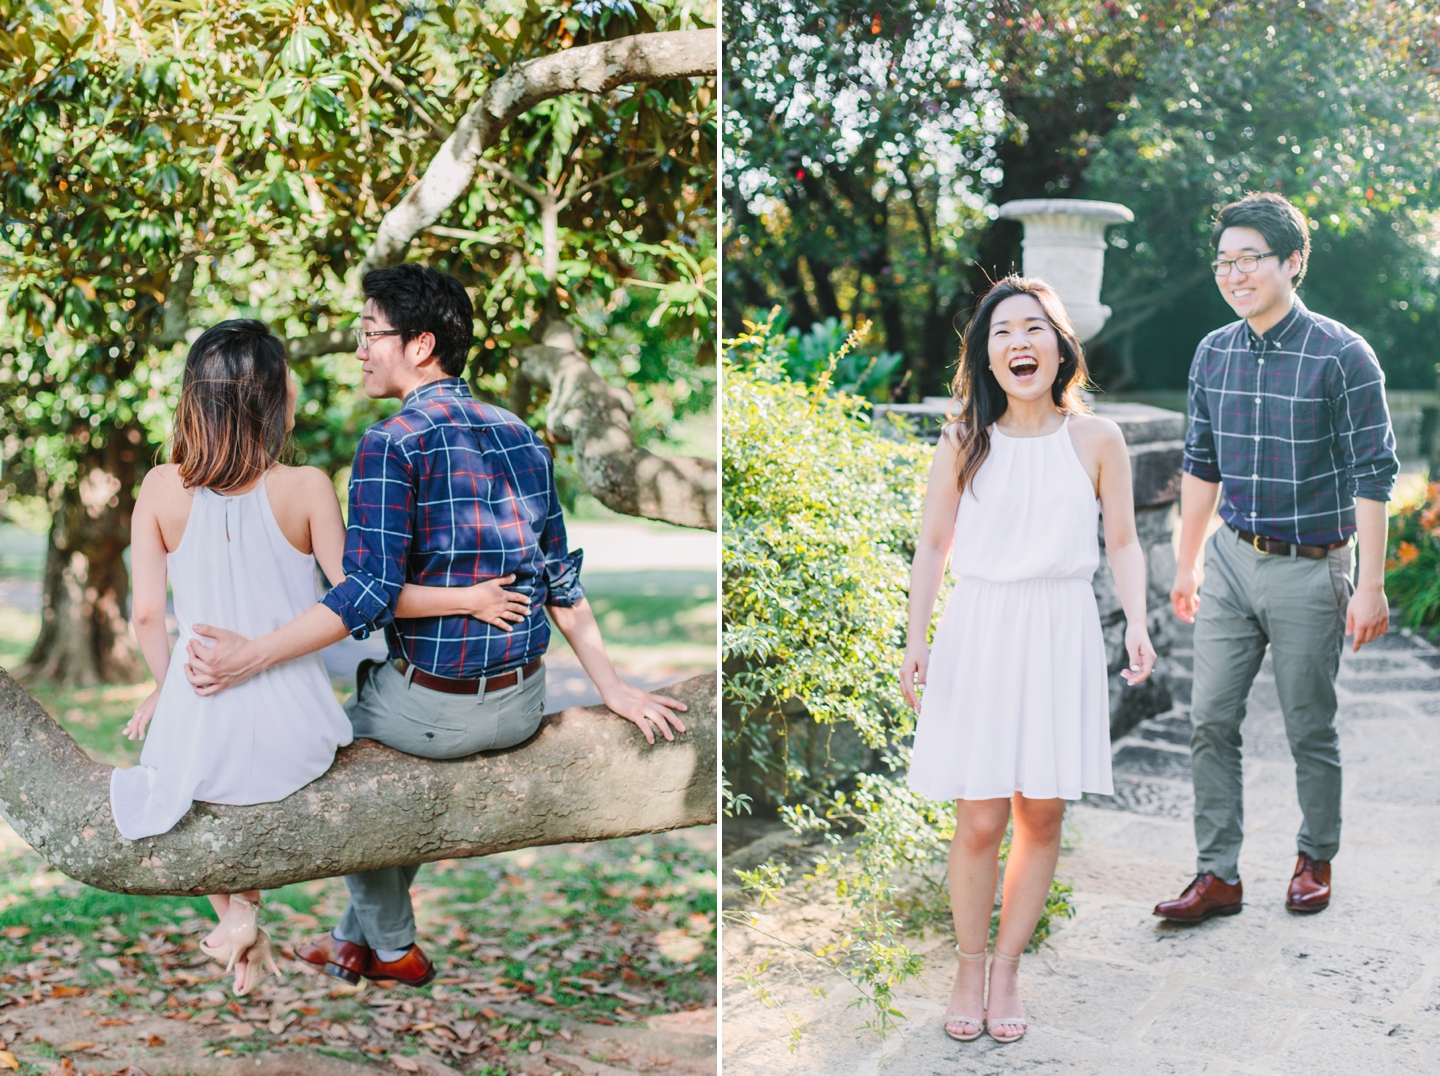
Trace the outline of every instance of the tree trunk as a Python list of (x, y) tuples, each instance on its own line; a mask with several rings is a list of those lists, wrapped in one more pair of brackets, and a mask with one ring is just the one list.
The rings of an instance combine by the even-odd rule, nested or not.
[(26, 675), (70, 686), (134, 681), (144, 670), (127, 625), (128, 572), (122, 558), (129, 536), (142, 434), (137, 426), (103, 428), (94, 435), (79, 462), (76, 480), (62, 489), (51, 527), (43, 585), (41, 632), (26, 662)]
[(183, 895), (236, 892), (408, 864), (484, 855), (520, 847), (605, 839), (713, 823), (717, 818), (716, 755), (716, 676), (710, 673), (661, 690), (687, 703), (686, 733), (649, 747), (636, 727), (601, 707), (574, 707), (546, 717), (535, 737), (511, 749), (445, 761), (418, 759), (365, 739), (341, 749), (328, 773), (280, 802), (243, 806), (197, 803), (169, 833), (131, 843), (116, 831), (109, 802), (110, 767), (94, 763), (6, 672), (0, 669), (0, 813), (51, 866), (84, 883), (118, 893)]

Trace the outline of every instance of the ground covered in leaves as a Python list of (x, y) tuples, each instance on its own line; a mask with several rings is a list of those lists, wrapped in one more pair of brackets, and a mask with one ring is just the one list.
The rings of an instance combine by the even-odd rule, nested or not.
[[(146, 1071), (147, 1062), (179, 1055), (207, 1058), (264, 1053), (283, 1046), (304, 1047), (352, 1061), (383, 1061), (390, 1070), (422, 1072), (433, 1057), (461, 1071), (492, 1076), (521, 1071), (562, 1071), (561, 1055), (575, 1055), (573, 1073), (598, 1073), (617, 1062), (629, 1071), (701, 1071), (661, 1052), (626, 1050), (623, 1029), (672, 1013), (656, 1025), (707, 1030), (715, 994), (715, 833), (710, 828), (600, 843), (527, 850), (471, 861), (446, 861), (422, 869), (414, 891), (420, 943), (440, 967), (440, 977), (426, 989), (348, 987), (286, 957), (300, 944), (336, 922), (347, 895), (342, 881), (314, 881), (267, 893), (263, 922), (282, 949), (283, 983), (269, 977), (255, 996), (234, 999), (220, 968), (196, 948), (215, 920), (204, 899), (124, 897), (82, 886), (53, 871), (6, 828), (0, 874), (0, 1067), (31, 1073)], [(596, 1050), (610, 1027), (620, 1038)]]

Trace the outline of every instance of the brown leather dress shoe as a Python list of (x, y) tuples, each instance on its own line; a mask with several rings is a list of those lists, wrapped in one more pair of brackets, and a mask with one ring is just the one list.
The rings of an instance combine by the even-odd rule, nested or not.
[(423, 987), (432, 981), (437, 973), (433, 964), (417, 944), (413, 944), (399, 959), (392, 961), (383, 961), (371, 950), (368, 964), (363, 975), (372, 980), (392, 980), (411, 987)]
[(1202, 873), (1197, 876), (1176, 900), (1156, 904), (1153, 915), (1175, 922), (1197, 923), (1216, 915), (1234, 915), (1242, 909), (1242, 886), (1238, 879), (1235, 885), (1229, 885), (1212, 873)]
[(373, 953), (369, 947), (348, 941), (338, 942), (331, 934), (327, 934), (317, 942), (297, 947), (295, 953), (297, 958), (322, 970), (327, 974), (354, 985), (359, 982), (370, 962)]
[(1286, 904), (1288, 910), (1310, 914), (1327, 908), (1330, 897), (1331, 865), (1328, 861), (1318, 861), (1301, 852), (1288, 889)]

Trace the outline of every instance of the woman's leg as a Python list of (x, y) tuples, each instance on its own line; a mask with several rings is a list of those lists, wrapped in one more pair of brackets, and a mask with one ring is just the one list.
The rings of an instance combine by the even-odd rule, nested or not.
[[(1028, 799), (1017, 793), (1013, 798), (1014, 830), (1005, 872), (1001, 921), (995, 947), (997, 957), (1018, 958), (1028, 943), (1047, 901), (1060, 847), (1065, 806), (1064, 799)], [(1016, 1035), (1022, 1031), (1023, 1010), (1018, 991), (1018, 959), (1000, 959), (992, 962), (988, 1005), (989, 1021), (1003, 1036)], [(1014, 1016), (1018, 1021), (1012, 1025), (1006, 1024), (1004, 1016)]]
[[(961, 952), (983, 954), (986, 949), (998, 875), (998, 851), (1009, 818), (1010, 803), (1003, 799), (960, 801), (956, 803), (956, 827), (948, 862), (948, 879), (956, 940)], [(968, 961), (961, 959), (946, 1012), (979, 1018), (984, 1011), (984, 960)], [(955, 1024), (958, 1033), (967, 1035), (980, 1029), (961, 1020)]]
[(204, 940), (206, 944), (213, 948), (219, 946), (224, 940), (224, 918), (230, 907), (230, 896), (225, 894), (209, 895), (208, 899), (217, 915), (217, 925)]

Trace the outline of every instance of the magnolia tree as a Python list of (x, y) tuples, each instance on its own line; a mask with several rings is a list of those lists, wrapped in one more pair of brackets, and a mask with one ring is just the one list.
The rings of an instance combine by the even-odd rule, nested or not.
[(282, 333), (309, 395), (301, 416), (300, 443), (340, 407), (353, 430), (376, 412), (336, 401), (336, 357), (352, 349), (362, 272), (415, 257), (459, 275), (475, 294), (482, 345), (472, 371), (478, 386), (524, 414), (541, 405), (552, 441), (569, 445), (584, 487), (615, 510), (700, 528), (716, 525), (713, 461), (655, 456), (634, 444), (631, 397), (590, 368), (578, 320), (604, 333), (604, 314), (643, 296), (654, 328), (708, 360), (713, 286), (714, 34), (688, 6), (575, 3), (439, 7), (423, 19), (397, 6), (365, 2), (175, 5), (82, 0), (37, 20), (30, 5), (0, 2), (0, 146), (5, 218), (0, 238), (7, 456), (24, 449), (56, 511), (45, 572), (43, 629), (29, 662), (34, 672), (70, 684), (129, 677), (139, 671), (124, 623), (128, 514), (138, 477), (163, 439), (181, 348), (206, 324), (237, 313), (263, 316)]
[[(281, 334), (303, 387), (296, 438), (310, 461), (341, 467), (357, 432), (382, 412), (354, 392), (352, 327), (364, 271), (414, 258), (458, 275), (476, 300), (478, 350), (469, 377), (479, 393), (541, 423), (591, 494), (618, 512), (714, 530), (717, 468), (711, 460), (654, 455), (636, 442), (632, 393), (599, 374), (589, 360), (623, 318), (688, 369), (713, 360), (716, 33), (711, 12), (691, 3), (567, 0), (438, 5), (427, 10), (370, 0), (22, 3), (0, 0), (0, 353), (5, 458), (48, 498), (54, 514), (45, 569), (42, 628), (26, 672), (73, 684), (131, 678), (141, 672), (125, 622), (128, 581), (123, 559), (135, 486), (163, 442), (185, 344), (221, 317), (262, 316)], [(14, 723), (0, 771), (20, 765), (16, 744), (57, 732), (13, 690), (0, 703)], [(23, 795), (0, 799), (23, 835), (38, 804)], [(62, 788), (82, 779), (60, 752), (44, 773)], [(714, 782), (704, 765), (683, 768), (695, 803)]]

